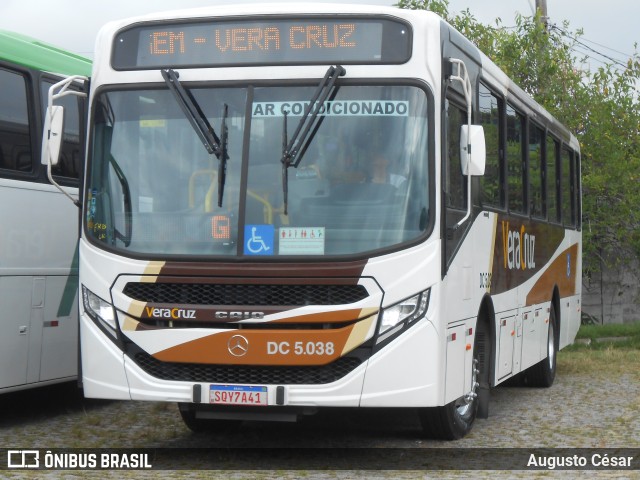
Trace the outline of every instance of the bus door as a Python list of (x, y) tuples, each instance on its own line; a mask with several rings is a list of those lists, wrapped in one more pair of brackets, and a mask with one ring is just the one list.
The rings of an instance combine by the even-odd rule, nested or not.
[(469, 196), (468, 182), (472, 181), (470, 175), (464, 175), (461, 165), (462, 156), (467, 154), (460, 149), (461, 127), (470, 123), (469, 114), (476, 102), (476, 87), (481, 61), (473, 52), (473, 47), (461, 34), (442, 25), (443, 42), (443, 64), (442, 80), (443, 84), (442, 133), (442, 176), (443, 208), (443, 275), (446, 274), (475, 216), (468, 216)]

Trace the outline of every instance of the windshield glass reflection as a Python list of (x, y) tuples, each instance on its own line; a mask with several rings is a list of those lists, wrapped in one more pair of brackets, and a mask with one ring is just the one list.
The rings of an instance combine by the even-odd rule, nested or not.
[(103, 92), (94, 108), (94, 125), (85, 217), (85, 232), (96, 243), (133, 253), (161, 257), (167, 255), (222, 256), (296, 256), (351, 255), (378, 250), (416, 240), (426, 231), (429, 221), (429, 205), (427, 97), (422, 89), (409, 86), (347, 86), (342, 86), (334, 99), (324, 103), (311, 141), (299, 159), (298, 168), (288, 168), (288, 212), (284, 211), (282, 157), (285, 126), (294, 129), (316, 87), (188, 88), (211, 125), (226, 125), (228, 158), (223, 203), (219, 206), (219, 162), (217, 156), (208, 153), (168, 89)]

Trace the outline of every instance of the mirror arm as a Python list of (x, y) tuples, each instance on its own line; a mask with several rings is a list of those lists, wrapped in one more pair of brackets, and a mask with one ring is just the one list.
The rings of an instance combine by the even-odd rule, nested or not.
[[(46, 143), (42, 141), (42, 154), (48, 147), (49, 140), (51, 133), (51, 129), (53, 113), (53, 104), (54, 100), (70, 95), (85, 97), (88, 95), (84, 92), (68, 90), (68, 87), (76, 81), (88, 81), (87, 77), (79, 75), (75, 75), (66, 78), (56, 83), (49, 88), (48, 93), (46, 115), (48, 115), (48, 120), (49, 130), (42, 133), (46, 138)], [(77, 207), (81, 208), (81, 204), (78, 199), (74, 199), (66, 190), (53, 179), (52, 170), (54, 162), (50, 154), (46, 157), (47, 175), (49, 182), (74, 203)], [(57, 157), (55, 162), (57, 165)], [(59, 155), (59, 150), (56, 154)]]
[(70, 200), (71, 200), (76, 207), (81, 208), (81, 204), (79, 200), (74, 198), (60, 185), (53, 179), (52, 172), (52, 164), (50, 160), (47, 164), (47, 176), (50, 183), (54, 186)]

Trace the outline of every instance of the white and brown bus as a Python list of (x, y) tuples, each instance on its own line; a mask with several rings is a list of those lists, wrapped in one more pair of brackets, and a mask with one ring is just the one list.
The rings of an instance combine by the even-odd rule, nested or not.
[(88, 397), (176, 402), (185, 421), (191, 429), (222, 428), (246, 419), (266, 418), (286, 420), (327, 407), (418, 407), (425, 434), (440, 438), (460, 438), (468, 432), (477, 415), (486, 415), (489, 389), (519, 374), (529, 385), (550, 386), (555, 376), (557, 350), (572, 342), (578, 328), (581, 293), (580, 155), (577, 139), (528, 96), (465, 38), (433, 13), (392, 8), (289, 3), (286, 8), (263, 5), (206, 8), (146, 16), (108, 24), (99, 33), (91, 83), (88, 142), (80, 252), (82, 381)]

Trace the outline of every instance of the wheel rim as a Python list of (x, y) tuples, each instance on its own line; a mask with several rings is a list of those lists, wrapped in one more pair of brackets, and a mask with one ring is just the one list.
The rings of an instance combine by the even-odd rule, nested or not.
[(547, 348), (548, 350), (548, 358), (549, 366), (550, 370), (553, 370), (555, 363), (555, 340), (553, 324), (549, 323), (548, 344)]
[(473, 405), (477, 398), (477, 391), (478, 385), (477, 380), (478, 370), (477, 368), (478, 360), (474, 358), (473, 362), (472, 371), (472, 389), (471, 393), (463, 396), (456, 402), (455, 407), (457, 412), (460, 417), (466, 417), (471, 415), (473, 411)]

